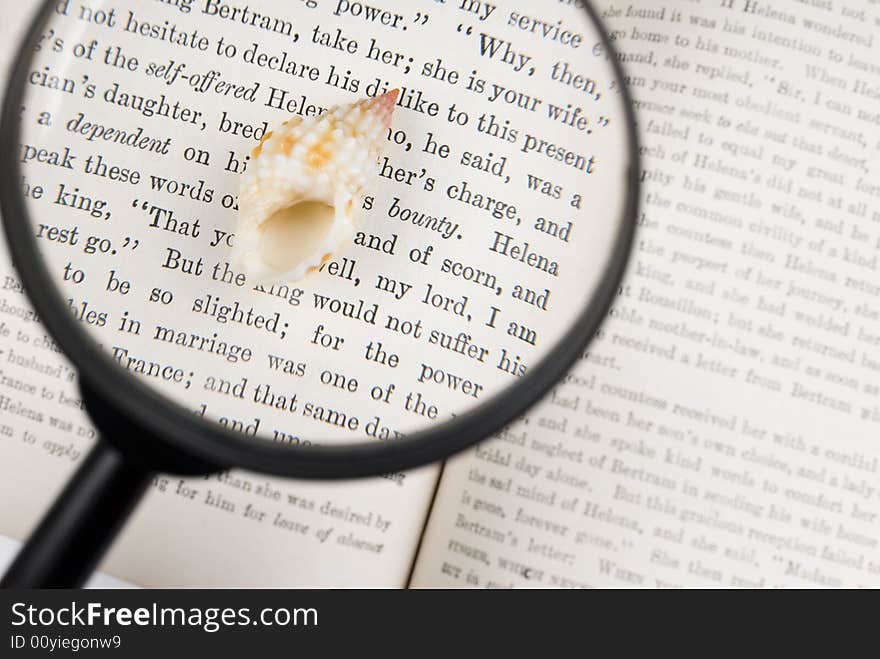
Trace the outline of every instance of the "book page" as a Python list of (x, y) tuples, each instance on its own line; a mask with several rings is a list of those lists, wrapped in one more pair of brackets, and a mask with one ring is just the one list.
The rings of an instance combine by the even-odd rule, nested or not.
[[(394, 586), (404, 583), (436, 478), (436, 469), (429, 468), (367, 481), (327, 484), (299, 482), (234, 471), (196, 479), (157, 475), (149, 492), (100, 569), (145, 586), (206, 585), (275, 586), (347, 586), (351, 585)], [(2, 340), (2, 438), (0, 442), (1, 498), (9, 504), (0, 508), (0, 532), (23, 540), (97, 436), (82, 408), (74, 371), (33, 314), (4, 249), (0, 301), (0, 336)], [(20, 16), (18, 21), (3, 22), (5, 40), (13, 48), (28, 16)], [(70, 11), (75, 15), (82, 6), (71, 2)], [(94, 583), (106, 585), (113, 580), (97, 578)], [(4, 59), (12, 53), (4, 48)], [(11, 553), (11, 542), (3, 546)]]
[[(491, 31), (483, 28), (497, 6), (481, 2), (367, 3), (335, 0), (283, 3), (179, 0), (104, 4), (60, 1), (46, 30), (23, 103), (22, 181), (37, 239), (75, 317), (123, 368), (197, 413), (243, 434), (285, 444), (391, 440), (466, 412), (520, 379), (557, 343), (590, 299), (618, 231), (623, 201), (624, 150), (611, 81), (584, 74), (606, 64), (584, 14), (567, 2), (536, 18), (527, 2), (510, 2), (518, 17)], [(152, 492), (104, 566), (113, 574), (142, 584), (403, 585), (438, 475), (435, 466), (358, 483), (291, 483), (235, 472), (197, 479), (157, 476)], [(268, 147), (270, 132), (320, 116), (332, 105), (401, 89), (372, 187), (357, 201), (360, 225), (352, 238), (302, 281), (270, 284), (252, 281), (233, 264), (240, 177)], [(32, 316), (15, 275), (8, 275), (4, 289), (10, 374), (3, 462), (12, 472), (2, 487), (28, 503), (0, 520), (0, 529), (19, 538), (94, 437), (74, 388), (76, 375)], [(308, 166), (318, 169), (333, 151), (309, 155)], [(522, 52), (538, 33), (551, 47)], [(587, 58), (583, 70), (566, 63), (583, 52)], [(578, 217), (611, 218), (574, 227)]]
[[(194, 479), (157, 474), (149, 492), (100, 569), (144, 586), (207, 585), (272, 586), (398, 586), (405, 581), (436, 479), (436, 467), (369, 480), (327, 484), (293, 481), (234, 471)], [(0, 297), (1, 420), (0, 425), (0, 496), (7, 504), (0, 508), (0, 532), (23, 540), (96, 438), (96, 431), (83, 411), (74, 370), (35, 317), (4, 248)], [(28, 17), (11, 11), (12, 3), (6, 0), (6, 14), (19, 20), (3, 22), (5, 42), (3, 71)], [(75, 17), (87, 3), (69, 3), (68, 13)], [(105, 585), (117, 582), (99, 577), (93, 583)], [(3, 550), (12, 553), (14, 544), (6, 541)], [(31, 189), (41, 181), (22, 182)], [(173, 200), (164, 204), (177, 209)]]
[(679, 586), (766, 587), (880, 586), (878, 469), (880, 465), (877, 346), (880, 338), (877, 274), (880, 231), (877, 172), (880, 131), (877, 28), (880, 18), (875, 4), (842, 0), (809, 3), (726, 0), (719, 2), (604, 2), (601, 6), (625, 61), (639, 111), (643, 150), (644, 205), (637, 248), (626, 283), (600, 335), (563, 383), (522, 421), (447, 466), (413, 580), (415, 586), (656, 587)]

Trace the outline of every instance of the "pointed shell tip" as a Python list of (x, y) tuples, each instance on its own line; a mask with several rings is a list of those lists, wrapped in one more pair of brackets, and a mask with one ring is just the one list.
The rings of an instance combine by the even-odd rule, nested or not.
[(400, 88), (396, 88), (390, 91), (389, 91), (384, 94), (378, 99), (382, 105), (384, 105), (389, 108), (393, 111), (395, 105), (400, 94)]

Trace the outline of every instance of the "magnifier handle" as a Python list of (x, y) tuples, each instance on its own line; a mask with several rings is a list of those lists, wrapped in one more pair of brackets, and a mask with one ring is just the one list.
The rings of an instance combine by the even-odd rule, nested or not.
[(152, 472), (130, 461), (120, 450), (103, 440), (99, 440), (30, 537), (1, 581), (0, 588), (68, 588), (81, 586), (92, 573), (126, 519), (140, 500), (152, 477)]

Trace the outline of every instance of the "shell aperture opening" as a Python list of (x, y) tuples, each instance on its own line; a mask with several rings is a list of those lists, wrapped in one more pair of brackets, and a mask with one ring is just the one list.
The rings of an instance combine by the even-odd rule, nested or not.
[(260, 226), (261, 234), (259, 249), (266, 264), (280, 272), (288, 272), (295, 269), (319, 249), (323, 243), (323, 239), (330, 231), (334, 218), (334, 208), (326, 203), (315, 201), (304, 201), (274, 213)]
[(241, 180), (233, 263), (256, 283), (291, 282), (324, 264), (353, 234), (355, 220), (369, 186), (378, 174), (378, 162), (399, 92), (395, 89), (381, 96), (334, 107), (320, 116), (306, 119), (295, 117), (267, 132), (252, 153), (248, 168)]

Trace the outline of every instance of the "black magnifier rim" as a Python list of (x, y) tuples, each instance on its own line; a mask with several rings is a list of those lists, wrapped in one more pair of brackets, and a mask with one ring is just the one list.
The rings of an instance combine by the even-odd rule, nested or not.
[(417, 467), (446, 458), (494, 434), (535, 404), (562, 378), (593, 337), (613, 303), (626, 270), (634, 242), (640, 198), (640, 151), (633, 103), (616, 50), (591, 2), (583, 2), (592, 24), (598, 27), (605, 56), (610, 59), (623, 102), (629, 150), (628, 190), (617, 237), (603, 277), (583, 313), (543, 359), (514, 384), (467, 413), (399, 440), (328, 446), (281, 446), (263, 438), (250, 439), (208, 422), (166, 398), (132, 376), (124, 375), (119, 365), (92, 338), (73, 317), (42, 260), (20, 185), (22, 174), (17, 154), (21, 128), (21, 110), (31, 56), (58, 0), (45, 0), (16, 56), (11, 70), (0, 122), (0, 203), (7, 242), (26, 292), (49, 333), (103, 401), (172, 448), (219, 468), (235, 467), (280, 476), (307, 479), (338, 479), (373, 476)]

